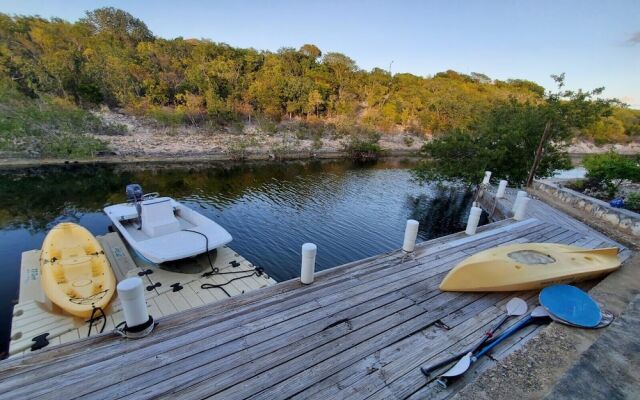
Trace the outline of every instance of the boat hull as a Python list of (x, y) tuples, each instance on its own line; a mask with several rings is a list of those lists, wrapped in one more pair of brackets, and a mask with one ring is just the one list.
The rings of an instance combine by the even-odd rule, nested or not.
[(40, 259), (41, 271), (41, 284), (44, 292), (51, 301), (68, 313), (81, 318), (87, 318), (91, 316), (94, 308), (103, 308), (108, 305), (115, 291), (116, 280), (112, 270), (101, 246), (94, 236), (85, 228), (74, 223), (61, 223), (52, 229), (47, 235), (43, 243)]
[(574, 246), (546, 243), (528, 243), (502, 246), (480, 252), (466, 259), (451, 270), (441, 283), (440, 290), (447, 291), (482, 292), (505, 291), (515, 291), (539, 289), (553, 284), (570, 283), (596, 278), (619, 268), (618, 248), (588, 249)]
[(117, 230), (131, 247), (140, 255), (153, 263), (158, 264), (196, 256), (205, 252), (214, 250), (227, 244), (232, 241), (231, 235), (222, 227), (206, 217), (183, 204), (169, 198), (158, 198), (170, 200), (174, 211), (175, 217), (179, 222), (179, 226), (175, 231), (155, 237), (145, 236), (144, 232), (137, 228), (137, 212), (135, 207), (132, 203), (119, 204), (107, 207), (103, 209)]

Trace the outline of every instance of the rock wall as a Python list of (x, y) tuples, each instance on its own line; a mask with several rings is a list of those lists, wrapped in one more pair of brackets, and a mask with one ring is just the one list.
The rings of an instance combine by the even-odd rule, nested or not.
[(614, 208), (605, 202), (585, 195), (576, 191), (569, 189), (550, 181), (535, 181), (533, 185), (535, 189), (539, 190), (557, 199), (591, 215), (596, 219), (603, 221), (612, 226), (624, 232), (640, 238), (640, 214), (632, 212), (626, 209)]

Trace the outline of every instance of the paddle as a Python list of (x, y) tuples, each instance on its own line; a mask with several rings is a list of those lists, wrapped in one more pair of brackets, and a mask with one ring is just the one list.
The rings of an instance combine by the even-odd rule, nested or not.
[(542, 307), (538, 306), (525, 318), (515, 324), (486, 346), (475, 355), (471, 352), (468, 353), (456, 363), (453, 367), (443, 374), (439, 376), (437, 382), (442, 386), (446, 388), (448, 385), (450, 380), (458, 377), (465, 373), (470, 368), (472, 363), (476, 362), (479, 358), (483, 356), (500, 343), (522, 328), (532, 323), (549, 318), (547, 311)]
[(488, 339), (492, 338), (494, 334), (506, 321), (510, 316), (520, 316), (526, 314), (528, 306), (525, 301), (517, 297), (510, 300), (506, 305), (506, 313), (491, 330), (487, 331), (481, 340), (473, 347), (467, 351), (462, 352), (441, 361), (428, 367), (421, 367), (421, 371), (428, 378), (433, 371), (450, 363), (459, 359), (469, 353), (475, 353)]
[(554, 320), (573, 326), (587, 328), (596, 328), (602, 322), (603, 318), (600, 308), (596, 302), (585, 292), (574, 286), (568, 285), (554, 285), (545, 288), (540, 292), (539, 297), (540, 304), (546, 309)]

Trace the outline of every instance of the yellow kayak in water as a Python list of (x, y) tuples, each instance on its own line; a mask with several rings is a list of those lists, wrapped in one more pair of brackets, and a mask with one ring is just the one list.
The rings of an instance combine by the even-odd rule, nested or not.
[(49, 299), (55, 304), (67, 312), (78, 317), (87, 318), (91, 316), (94, 308), (103, 308), (108, 304), (115, 291), (116, 280), (112, 270), (101, 246), (95, 237), (85, 228), (74, 223), (60, 223), (49, 232), (44, 241), (40, 258), (42, 288)]
[(450, 271), (439, 286), (442, 291), (511, 291), (538, 289), (553, 284), (575, 282), (594, 278), (619, 268), (621, 264), (617, 256), (619, 249), (615, 247), (611, 248), (591, 249), (551, 243), (525, 243), (498, 247), (480, 252), (464, 260)]

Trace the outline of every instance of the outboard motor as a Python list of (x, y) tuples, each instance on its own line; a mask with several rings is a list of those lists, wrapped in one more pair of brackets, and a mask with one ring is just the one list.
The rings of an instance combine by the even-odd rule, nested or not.
[(137, 184), (133, 183), (135, 184), (129, 184), (126, 186), (126, 190), (127, 200), (131, 202), (137, 202), (142, 201), (144, 194), (143, 190), (141, 186), (142, 185)]
[(125, 192), (126, 190), (127, 199), (129, 202), (133, 202), (135, 205), (138, 217), (138, 221), (139, 225), (138, 230), (141, 230), (142, 226), (141, 211), (141, 207), (140, 202), (143, 200), (144, 194), (142, 187), (138, 184), (127, 184)]

